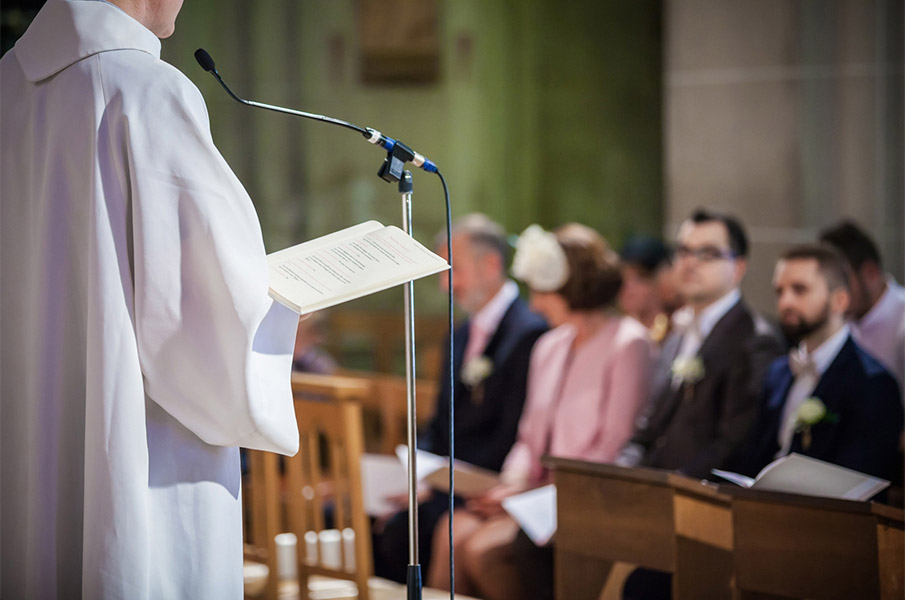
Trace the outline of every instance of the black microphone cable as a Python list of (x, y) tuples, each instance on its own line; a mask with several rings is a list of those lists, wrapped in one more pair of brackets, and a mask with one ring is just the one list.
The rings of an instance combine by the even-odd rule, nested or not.
[[(436, 173), (440, 180), (444, 193), (446, 213), (446, 236), (448, 263), (450, 267), (447, 272), (448, 296), (449, 360), (449, 406), (448, 410), (449, 426), (449, 514), (448, 525), (449, 547), (449, 571), (450, 599), (454, 600), (455, 593), (454, 574), (454, 545), (453, 526), (455, 484), (454, 477), (454, 415), (455, 380), (454, 361), (454, 311), (452, 234), (451, 203), (447, 182), (436, 164), (399, 141), (393, 139), (372, 128), (363, 128), (348, 122), (330, 117), (247, 100), (236, 95), (225, 83), (221, 77), (210, 54), (201, 47), (194, 52), (195, 59), (204, 70), (211, 73), (232, 99), (244, 105), (292, 115), (328, 123), (355, 131), (363, 135), (368, 142), (385, 148), (389, 154), (378, 175), (386, 181), (400, 180), (404, 163), (409, 162), (430, 173)], [(411, 595), (413, 590), (409, 588), (409, 600), (420, 600), (420, 575), (415, 597)]]
[(455, 449), (454, 438), (454, 419), (455, 415), (454, 402), (455, 375), (454, 366), (454, 345), (453, 341), (454, 329), (453, 276), (453, 258), (451, 240), (452, 236), (451, 225), (451, 204), (447, 185), (442, 173), (438, 170), (437, 172), (444, 190), (446, 210), (447, 246), (448, 263), (450, 267), (447, 273), (448, 291), (449, 362), (449, 406), (448, 410), (449, 426), (449, 445), (448, 465), (449, 472), (448, 529), (449, 574), (450, 600), (454, 600), (455, 596), (454, 568), (454, 534), (453, 530), (454, 518), (454, 497), (455, 493), (454, 462)]

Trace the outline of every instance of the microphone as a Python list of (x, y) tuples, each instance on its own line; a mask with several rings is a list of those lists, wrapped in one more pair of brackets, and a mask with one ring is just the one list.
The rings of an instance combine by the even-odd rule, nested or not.
[(196, 60), (203, 69), (212, 74), (224, 89), (233, 99), (242, 104), (329, 123), (357, 131), (370, 143), (383, 147), (388, 153), (385, 162), (377, 174), (386, 181), (398, 181), (402, 177), (404, 164), (410, 162), (416, 166), (428, 172), (437, 173), (438, 169), (435, 163), (412, 149), (400, 141), (393, 139), (370, 127), (363, 128), (348, 122), (330, 117), (247, 100), (239, 97), (226, 85), (217, 70), (213, 59), (205, 49), (199, 47), (194, 54)]
[(198, 63), (205, 71), (210, 72), (217, 73), (214, 61), (207, 51), (201, 48), (200, 48), (195, 51), (194, 55)]

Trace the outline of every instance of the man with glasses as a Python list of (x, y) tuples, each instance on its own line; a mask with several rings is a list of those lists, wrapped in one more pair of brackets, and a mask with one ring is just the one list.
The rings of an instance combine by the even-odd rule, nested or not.
[(746, 235), (739, 222), (733, 217), (698, 209), (680, 226), (675, 249), (675, 282), (686, 305), (674, 315), (674, 330), (666, 341), (655, 369), (651, 407), (639, 424), (632, 441), (623, 452), (619, 463), (677, 470), (693, 477), (709, 478), (711, 469), (728, 467), (756, 416), (757, 401), (766, 366), (783, 351), (779, 337), (765, 321), (750, 310), (741, 298), (739, 287), (746, 271), (748, 245)]
[[(748, 246), (746, 233), (734, 217), (699, 209), (680, 225), (675, 248), (675, 284), (686, 305), (673, 315), (674, 329), (667, 339), (655, 368), (650, 410), (640, 421), (632, 440), (623, 451), (617, 463), (627, 466), (636, 465), (675, 470), (696, 478), (710, 478), (712, 468), (725, 469), (733, 465), (756, 418), (758, 400), (766, 368), (784, 350), (778, 334), (743, 302), (739, 288), (746, 271)], [(670, 598), (671, 574), (639, 568), (629, 576), (623, 589), (623, 599)]]

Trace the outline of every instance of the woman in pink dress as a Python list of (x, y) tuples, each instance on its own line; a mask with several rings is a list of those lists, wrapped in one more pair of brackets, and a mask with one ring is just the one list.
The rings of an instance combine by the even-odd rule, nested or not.
[[(490, 600), (522, 597), (511, 558), (511, 545), (520, 528), (502, 509), (503, 498), (552, 482), (540, 459), (544, 454), (600, 462), (612, 462), (633, 433), (635, 420), (647, 399), (647, 385), (654, 349), (645, 328), (633, 319), (621, 316), (614, 307), (621, 283), (618, 259), (598, 232), (578, 224), (568, 224), (549, 234), (536, 226), (530, 227), (520, 236), (512, 273), (530, 287), (532, 307), (544, 315), (553, 328), (539, 339), (531, 356), (526, 404), (520, 421), (518, 439), (504, 462), (500, 485), (456, 510), (454, 522), (456, 591)], [(443, 519), (435, 532), (429, 586), (448, 589), (448, 519)]]

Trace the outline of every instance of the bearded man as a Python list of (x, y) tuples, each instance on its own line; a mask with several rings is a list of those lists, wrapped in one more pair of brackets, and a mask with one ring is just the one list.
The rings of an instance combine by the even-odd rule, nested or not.
[(774, 280), (780, 324), (788, 339), (799, 344), (789, 354), (774, 361), (768, 370), (761, 411), (742, 470), (753, 475), (774, 459), (794, 452), (894, 481), (902, 477), (898, 457), (898, 441), (903, 425), (903, 412), (897, 383), (890, 373), (852, 339), (846, 317), (851, 301), (845, 259), (829, 246), (806, 245), (791, 249), (782, 256), (775, 267)]

